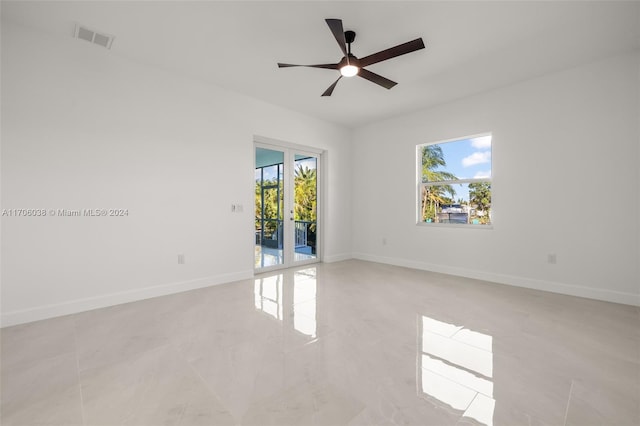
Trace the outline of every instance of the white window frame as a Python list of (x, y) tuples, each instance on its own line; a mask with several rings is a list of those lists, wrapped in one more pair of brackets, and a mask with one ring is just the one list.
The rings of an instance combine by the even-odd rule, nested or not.
[[(447, 227), (477, 229), (493, 229), (494, 222), (493, 211), (494, 202), (493, 183), (493, 136), (492, 132), (486, 132), (477, 134), (433, 142), (424, 143), (416, 145), (416, 214), (415, 218), (417, 226), (428, 227)], [(487, 225), (462, 224), (450, 223), (423, 222), (421, 219), (422, 215), (422, 192), (424, 188), (434, 186), (464, 184), (470, 183), (489, 183), (491, 187), (491, 223)], [(422, 182), (422, 149), (424, 146), (439, 145), (486, 136), (492, 136), (491, 157), (491, 169), (492, 167), (491, 177), (487, 178), (474, 178), (426, 182)]]

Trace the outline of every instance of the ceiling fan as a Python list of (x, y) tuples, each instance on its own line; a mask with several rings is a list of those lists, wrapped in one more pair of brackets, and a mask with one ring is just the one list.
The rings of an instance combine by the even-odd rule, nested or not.
[(351, 53), (351, 44), (355, 39), (356, 33), (353, 31), (344, 31), (341, 19), (326, 19), (325, 20), (337, 42), (345, 56), (338, 63), (330, 64), (304, 65), (299, 65), (283, 63), (278, 63), (278, 68), (295, 67), (304, 67), (321, 68), (335, 70), (339, 70), (341, 74), (335, 82), (325, 90), (322, 96), (330, 96), (335, 88), (339, 80), (343, 77), (352, 77), (356, 75), (388, 89), (394, 87), (397, 83), (370, 71), (364, 68), (364, 67), (418, 50), (425, 48), (422, 38), (416, 39), (367, 56), (359, 59)]

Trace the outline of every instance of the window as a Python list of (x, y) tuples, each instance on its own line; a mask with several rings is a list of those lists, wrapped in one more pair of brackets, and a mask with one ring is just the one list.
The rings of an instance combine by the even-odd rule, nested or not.
[(492, 220), (491, 155), (491, 133), (434, 143), (417, 145), (418, 180), (417, 219), (418, 224), (432, 224), (491, 225)]

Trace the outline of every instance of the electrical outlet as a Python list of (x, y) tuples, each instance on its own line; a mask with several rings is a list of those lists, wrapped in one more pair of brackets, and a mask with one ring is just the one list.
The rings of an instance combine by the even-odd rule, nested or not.
[(235, 204), (231, 204), (231, 212), (236, 212), (236, 206)]

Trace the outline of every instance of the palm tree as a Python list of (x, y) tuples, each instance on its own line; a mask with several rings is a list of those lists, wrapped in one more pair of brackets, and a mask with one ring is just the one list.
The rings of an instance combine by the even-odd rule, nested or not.
[(304, 167), (300, 164), (295, 170), (294, 175), (294, 180), (295, 188), (294, 195), (295, 207), (294, 216), (296, 220), (313, 222), (310, 227), (314, 231), (317, 214), (316, 210), (317, 204), (317, 177), (316, 170)]
[[(452, 180), (458, 179), (455, 175), (446, 171), (436, 170), (440, 167), (445, 167), (446, 163), (441, 146), (437, 145), (428, 145), (422, 147), (422, 183)], [(445, 184), (441, 185), (425, 187), (423, 191), (422, 214), (422, 219), (425, 220), (430, 216), (435, 220), (435, 215), (441, 203), (445, 203), (444, 194), (448, 193), (453, 200), (456, 192), (451, 185)]]

